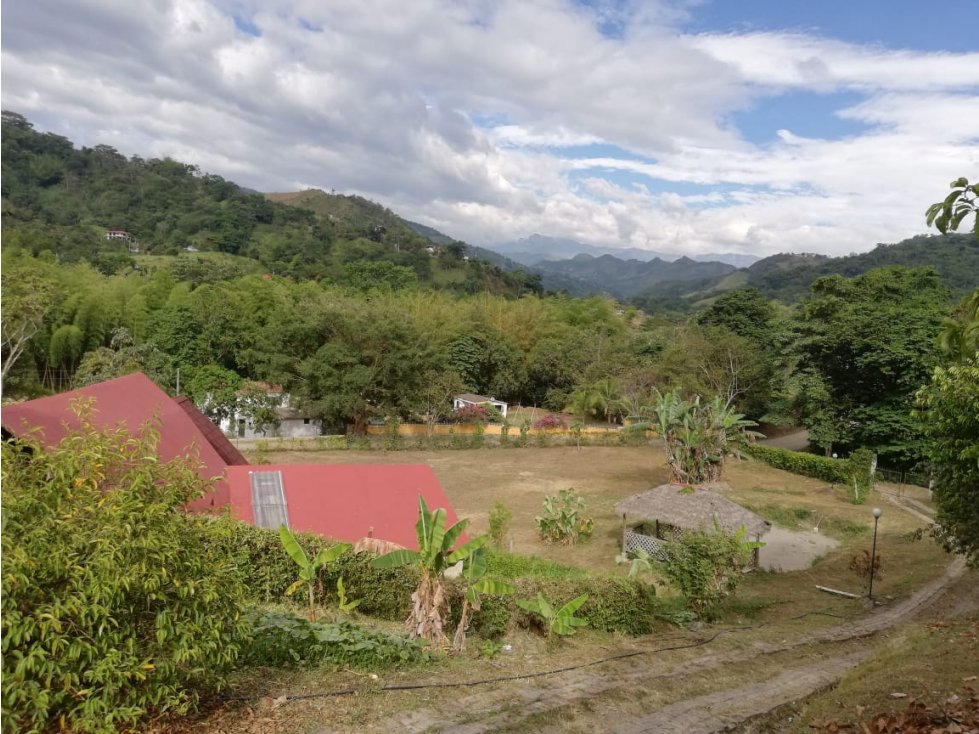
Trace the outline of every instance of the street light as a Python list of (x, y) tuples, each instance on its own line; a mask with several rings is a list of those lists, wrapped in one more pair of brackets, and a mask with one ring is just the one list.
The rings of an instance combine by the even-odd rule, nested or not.
[(871, 556), (870, 561), (870, 579), (869, 584), (868, 597), (873, 605), (873, 598), (872, 594), (873, 586), (874, 573), (876, 562), (876, 546), (878, 521), (882, 513), (881, 508), (874, 508), (872, 512), (874, 519), (874, 530)]

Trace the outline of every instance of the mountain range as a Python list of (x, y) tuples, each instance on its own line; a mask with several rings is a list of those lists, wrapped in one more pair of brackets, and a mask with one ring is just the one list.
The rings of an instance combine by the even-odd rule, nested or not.
[(712, 253), (695, 255), (691, 254), (687, 255), (635, 248), (617, 248), (587, 244), (572, 239), (551, 237), (539, 234), (534, 234), (529, 237), (515, 241), (492, 244), (489, 248), (523, 265), (534, 266), (543, 261), (564, 260), (580, 254), (586, 254), (597, 258), (604, 255), (610, 255), (621, 260), (650, 261), (656, 259), (671, 262), (684, 257), (700, 262), (719, 262), (739, 267), (747, 267), (761, 259), (757, 256), (735, 253)]

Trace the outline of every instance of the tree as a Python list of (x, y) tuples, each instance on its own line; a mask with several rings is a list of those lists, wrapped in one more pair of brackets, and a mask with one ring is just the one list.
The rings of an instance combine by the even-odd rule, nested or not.
[(682, 389), (687, 396), (699, 395), (706, 399), (718, 396), (729, 406), (735, 405), (743, 412), (759, 416), (767, 406), (773, 369), (767, 362), (766, 351), (756, 343), (722, 326), (703, 327), (692, 325), (679, 330), (675, 335), (670, 346), (658, 357), (653, 368), (661, 377), (661, 382)]
[(3, 306), (0, 310), (0, 325), (2, 325), (2, 340), (3, 360), (0, 381), (5, 380), (10, 371), (40, 328), (53, 303), (55, 292), (54, 284), (39, 274), (22, 267), (5, 264), (0, 275), (0, 289), (3, 295)]
[(196, 369), (186, 384), (188, 395), (208, 418), (218, 424), (233, 417), (238, 412), (238, 392), (243, 382), (242, 378), (236, 373), (214, 364), (210, 364)]
[(842, 452), (865, 446), (880, 455), (882, 464), (910, 468), (923, 458), (920, 429), (910, 416), (916, 390), (923, 384), (938, 361), (935, 345), (948, 304), (949, 292), (933, 268), (880, 268), (851, 279), (831, 275), (813, 283), (811, 298), (803, 305), (797, 327), (798, 372), (810, 375), (822, 398), (812, 395), (802, 401), (807, 411), (800, 417), (806, 427), (833, 426)]
[(929, 384), (918, 392), (916, 415), (927, 441), (927, 455), (932, 465), (935, 481), (934, 500), (938, 510), (936, 520), (940, 535), (948, 549), (965, 553), (973, 565), (979, 563), (979, 350), (971, 359), (962, 364), (936, 368)]
[(429, 437), (434, 434), (435, 426), (452, 412), (453, 397), (465, 391), (465, 386), (459, 374), (453, 371), (434, 371), (428, 373), (421, 391), (418, 409), (424, 416)]
[(264, 434), (271, 430), (274, 434), (278, 429), (281, 423), (281, 419), (277, 410), (281, 402), (281, 396), (269, 394), (268, 390), (259, 385), (251, 383), (238, 391), (236, 415), (247, 420), (254, 431)]
[(956, 231), (963, 220), (970, 214), (974, 216), (973, 229), (975, 236), (979, 238), (979, 183), (970, 185), (968, 179), (961, 177), (950, 183), (951, 192), (943, 201), (931, 205), (926, 212), (926, 219), (928, 226), (934, 225), (944, 234), (950, 231)]
[(442, 507), (430, 512), (422, 495), (419, 495), (419, 519), (415, 526), (419, 551), (399, 549), (374, 559), (373, 564), (378, 569), (393, 568), (410, 565), (415, 566), (420, 574), (420, 581), (411, 598), (413, 603), (406, 625), (409, 635), (412, 639), (423, 638), (436, 647), (446, 645), (448, 640), (444, 632), (444, 624), (447, 612), (447, 603), (443, 582), (443, 574), (448, 567), (458, 562), (467, 560), (473, 551), (485, 544), (487, 537), (483, 536), (473, 539), (453, 550), (469, 522), (463, 519), (446, 529), (447, 512)]
[(74, 385), (79, 386), (90, 385), (136, 372), (145, 372), (157, 385), (170, 387), (173, 380), (173, 369), (166, 355), (149, 343), (135, 344), (128, 330), (122, 326), (113, 330), (109, 347), (100, 347), (93, 351), (86, 352), (82, 358), (74, 375)]

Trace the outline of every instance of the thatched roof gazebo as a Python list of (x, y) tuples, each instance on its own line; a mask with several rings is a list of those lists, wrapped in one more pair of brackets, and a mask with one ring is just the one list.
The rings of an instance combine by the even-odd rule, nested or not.
[[(627, 498), (615, 504), (615, 511), (623, 517), (623, 553), (642, 547), (651, 555), (657, 556), (661, 555), (660, 546), (664, 540), (672, 540), (684, 531), (712, 530), (716, 524), (726, 533), (734, 533), (744, 526), (748, 537), (756, 539), (768, 532), (771, 526), (767, 521), (732, 501), (709, 489), (672, 484), (665, 484)], [(639, 528), (628, 529), (627, 522), (628, 517), (641, 521)]]

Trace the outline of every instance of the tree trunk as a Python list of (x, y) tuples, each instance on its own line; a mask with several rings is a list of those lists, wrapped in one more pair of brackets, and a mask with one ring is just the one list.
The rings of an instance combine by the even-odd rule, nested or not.
[(459, 623), (456, 630), (453, 641), (453, 649), (456, 653), (460, 653), (464, 651), (466, 638), (466, 632), (472, 612), (472, 608), (468, 599), (466, 599), (463, 605)]
[(427, 640), (434, 648), (446, 646), (448, 639), (443, 630), (443, 616), (446, 605), (443, 588), (440, 577), (432, 577), (427, 569), (423, 574), (418, 586), (412, 596), (413, 605), (411, 614), (406, 622), (406, 626), (409, 636), (414, 639), (419, 637)]

